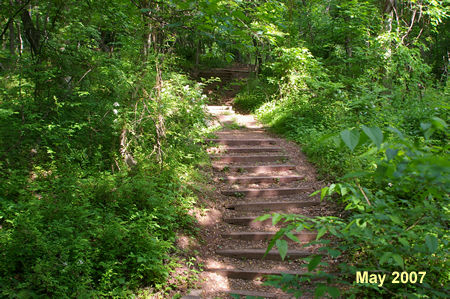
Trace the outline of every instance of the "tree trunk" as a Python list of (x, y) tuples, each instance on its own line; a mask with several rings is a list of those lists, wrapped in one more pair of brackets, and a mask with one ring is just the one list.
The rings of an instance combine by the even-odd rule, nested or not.
[(199, 64), (199, 59), (201, 48), (201, 41), (199, 40), (198, 39), (197, 44), (195, 58), (195, 64), (197, 68)]
[(23, 51), (23, 40), (20, 28), (20, 24), (18, 22), (17, 27), (17, 32), (19, 45), (18, 43), (18, 49), (19, 55), (22, 55)]
[(396, 0), (384, 0), (383, 9), (383, 14), (384, 14), (388, 15), (388, 19), (386, 21), (386, 28), (387, 32), (391, 32), (392, 30), (392, 24), (394, 16), (394, 9), (396, 4)]
[(13, 21), (8, 25), (9, 29), (9, 49), (12, 55), (16, 54), (15, 53), (15, 42), (16, 38), (15, 36), (14, 21)]
[(25, 35), (29, 43), (33, 54), (35, 55), (39, 55), (40, 51), (40, 41), (41, 35), (38, 29), (35, 27), (31, 18), (30, 12), (27, 10), (23, 10), (21, 14), (21, 18), (24, 29)]
[[(8, 27), (9, 33), (9, 48), (12, 55), (16, 54), (15, 53), (15, 42), (16, 38), (15, 35), (14, 20), (13, 20), (9, 23)], [(11, 0), (9, 0), (10, 6), (13, 7), (13, 1)]]

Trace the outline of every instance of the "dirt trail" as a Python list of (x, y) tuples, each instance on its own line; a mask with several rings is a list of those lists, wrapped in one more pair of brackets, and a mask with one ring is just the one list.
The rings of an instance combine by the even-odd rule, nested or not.
[[(203, 228), (201, 234), (205, 242), (199, 249), (198, 261), (204, 265), (204, 271), (201, 275), (201, 289), (191, 291), (185, 298), (231, 298), (230, 294), (240, 294), (242, 299), (249, 295), (261, 298), (291, 298), (276, 288), (261, 285), (264, 275), (286, 273), (301, 274), (304, 269), (298, 259), (314, 253), (316, 248), (303, 248), (300, 244), (290, 243), (288, 257), (285, 261), (281, 261), (278, 252), (274, 250), (262, 259), (269, 240), (278, 229), (270, 225), (270, 221), (260, 222), (253, 222), (255, 217), (268, 213), (276, 212), (293, 213), (305, 215), (331, 215), (333, 209), (326, 203), (320, 202), (318, 197), (310, 197), (309, 194), (324, 185), (316, 179), (315, 169), (309, 164), (297, 145), (269, 133), (250, 115), (241, 115), (234, 112), (231, 106), (208, 106), (209, 111), (224, 128), (216, 133), (217, 138), (209, 141), (211, 146), (208, 150), (212, 160), (214, 181), (216, 189), (207, 212), (197, 215), (200, 224)], [(316, 238), (315, 232), (302, 231), (296, 236), (306, 243)], [(231, 123), (238, 124), (242, 129), (226, 129)]]

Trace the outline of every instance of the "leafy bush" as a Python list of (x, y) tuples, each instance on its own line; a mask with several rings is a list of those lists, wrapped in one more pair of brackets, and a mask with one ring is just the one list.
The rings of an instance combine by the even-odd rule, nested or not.
[(270, 100), (275, 91), (276, 86), (267, 82), (264, 77), (262, 78), (253, 78), (249, 79), (247, 83), (240, 91), (236, 96), (233, 103), (233, 106), (240, 111), (243, 111), (244, 113), (253, 112), (259, 107)]
[[(448, 274), (448, 235), (446, 231), (449, 178), (447, 124), (441, 119), (446, 119), (448, 111), (444, 100), (448, 95), (446, 86), (435, 85), (428, 74), (430, 70), (416, 50), (401, 46), (391, 52), (390, 57), (371, 64), (354, 78), (337, 69), (343, 65), (324, 65), (306, 49), (296, 48), (279, 50), (259, 81), (268, 82), (279, 89), (255, 109), (257, 117), (272, 129), (301, 144), (302, 149), (328, 180), (341, 181), (322, 190), (322, 197), (332, 195), (346, 211), (347, 218), (327, 217), (306, 218), (299, 215), (266, 215), (259, 219), (271, 217), (274, 223), (282, 221), (285, 225), (271, 241), (267, 250), (276, 245), (282, 257), (288, 245), (280, 236), (289, 235), (292, 230), (317, 229), (320, 237), (310, 245), (320, 244), (326, 259), (315, 256), (308, 259), (306, 266), (309, 271), (305, 276), (295, 277), (290, 276), (272, 277), (268, 284), (279, 287), (298, 297), (306, 292), (302, 285), (307, 282), (314, 284), (316, 298), (327, 295), (335, 298), (344, 293), (348, 296), (419, 296), (440, 297), (445, 296), (445, 285)], [(366, 270), (387, 274), (390, 283), (392, 271), (427, 271), (423, 284), (391, 284), (380, 286), (355, 284), (355, 272)], [(330, 270), (342, 273), (342, 277), (325, 273), (328, 266)], [(250, 93), (240, 99), (254, 105)], [(375, 71), (377, 66), (384, 70), (381, 75)], [(322, 278), (323, 282), (315, 283), (313, 278)], [(329, 239), (320, 238), (328, 232)], [(338, 258), (338, 263), (330, 263)]]
[[(186, 214), (196, 200), (191, 185), (193, 180), (199, 180), (194, 166), (206, 156), (195, 142), (200, 140), (205, 123), (201, 86), (195, 84), (182, 75), (165, 72), (160, 100), (148, 101), (156, 96), (155, 92), (147, 93), (145, 86), (154, 84), (152, 76), (137, 79), (125, 63), (114, 61), (109, 69), (98, 69), (102, 79), (93, 74), (90, 87), (68, 96), (54, 96), (39, 103), (29, 94), (20, 96), (24, 89), (34, 87), (22, 78), (20, 84), (15, 76), (5, 83), (7, 96), (2, 103), (1, 117), (4, 148), (12, 145), (10, 152), (2, 152), (0, 184), (0, 272), (1, 296), (51, 296), (60, 297), (127, 296), (140, 286), (155, 286), (164, 284), (174, 265), (173, 260), (175, 233), (180, 230), (192, 231), (193, 218)], [(121, 143), (126, 128), (126, 152), (134, 157), (135, 164), (131, 169), (121, 155)], [(129, 80), (138, 79), (131, 85), (113, 83), (121, 80), (125, 70), (130, 73)], [(19, 137), (20, 147), (6, 142)], [(40, 121), (36, 122), (42, 113), (43, 106), (48, 112)], [(162, 157), (158, 156), (157, 146), (161, 147)], [(60, 92), (50, 86), (48, 92)], [(134, 93), (134, 103), (128, 99)], [(23, 107), (23, 100), (30, 103)], [(27, 115), (24, 123), (22, 113)]]
[[(364, 132), (344, 130), (340, 135), (345, 145), (352, 151), (358, 144), (371, 143), (368, 152), (377, 152), (379, 157), (371, 171), (346, 174), (341, 183), (333, 184), (320, 190), (322, 199), (333, 194), (338, 194), (339, 201), (345, 206), (345, 210), (352, 212), (346, 220), (335, 217), (320, 217), (308, 218), (297, 215), (266, 215), (260, 220), (272, 217), (274, 223), (282, 221), (287, 225), (279, 231), (271, 241), (268, 250), (275, 244), (283, 257), (288, 244), (280, 238), (284, 235), (289, 236), (291, 230), (314, 229), (318, 231), (317, 240), (313, 244), (322, 244), (321, 251), (326, 252), (329, 257), (335, 258), (344, 253), (347, 258), (338, 265), (343, 277), (327, 276), (321, 266), (330, 266), (329, 260), (321, 261), (320, 255), (310, 259), (307, 266), (309, 272), (306, 277), (327, 277), (328, 285), (316, 284), (316, 295), (328, 292), (335, 298), (339, 293), (334, 288), (338, 282), (347, 294), (378, 296), (382, 295), (445, 297), (447, 279), (449, 274), (447, 225), (448, 217), (446, 210), (448, 203), (450, 165), (446, 148), (439, 146), (427, 146), (414, 144), (395, 128), (388, 128), (394, 134), (389, 141), (384, 142), (383, 134), (379, 128), (362, 127)], [(286, 279), (272, 278), (269, 284), (284, 288), (294, 294), (300, 295), (305, 291), (296, 287), (308, 279), (291, 277)], [(426, 272), (422, 282), (402, 284), (392, 283), (394, 271), (401, 272)], [(384, 286), (376, 284), (356, 282), (356, 271), (386, 274), (387, 278)], [(447, 134), (447, 124), (440, 119), (435, 118), (429, 123), (422, 123), (427, 144), (435, 131)], [(329, 240), (319, 240), (328, 232), (335, 241), (331, 244)], [(364, 181), (373, 183), (368, 187), (363, 187), (359, 184)]]

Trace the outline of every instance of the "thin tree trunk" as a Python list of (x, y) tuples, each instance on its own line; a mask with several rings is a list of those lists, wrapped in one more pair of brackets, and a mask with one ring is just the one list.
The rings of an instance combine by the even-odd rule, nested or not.
[(394, 9), (396, 2), (396, 0), (386, 0), (384, 1), (383, 10), (383, 14), (387, 14), (388, 15), (388, 19), (386, 21), (386, 29), (389, 34), (392, 30), (392, 24), (394, 16)]
[(9, 27), (9, 49), (12, 55), (16, 54), (15, 53), (15, 42), (16, 38), (15, 36), (14, 21), (13, 21), (8, 25)]
[(195, 60), (195, 64), (197, 68), (199, 64), (199, 60), (201, 48), (201, 42), (202, 41), (198, 40), (196, 49)]
[(39, 31), (35, 26), (31, 18), (30, 12), (27, 10), (23, 10), (21, 16), (23, 27), (26, 37), (30, 44), (33, 54), (38, 55), (40, 51), (40, 41), (41, 35)]
[(18, 22), (17, 24), (17, 32), (19, 44), (18, 45), (18, 49), (19, 55), (22, 55), (23, 51), (23, 40), (20, 28), (20, 24)]
[[(16, 36), (15, 38), (14, 20), (13, 20), (9, 23), (8, 27), (9, 31), (9, 48), (12, 55), (16, 54), (15, 53), (15, 44)], [(10, 6), (13, 7), (13, 1), (11, 0), (9, 0)]]

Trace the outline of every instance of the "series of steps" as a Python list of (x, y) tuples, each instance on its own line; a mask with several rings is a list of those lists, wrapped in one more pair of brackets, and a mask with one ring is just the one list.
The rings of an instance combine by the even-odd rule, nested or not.
[[(274, 236), (276, 229), (271, 224), (271, 219), (261, 222), (253, 222), (257, 216), (274, 212), (301, 213), (303, 209), (319, 205), (320, 201), (312, 199), (308, 196), (314, 189), (304, 181), (305, 175), (295, 171), (296, 165), (290, 162), (290, 155), (284, 148), (280, 147), (279, 140), (271, 138), (261, 128), (255, 127), (255, 121), (247, 118), (240, 122), (239, 115), (234, 113), (230, 106), (211, 106), (207, 109), (220, 120), (223, 115), (233, 115), (244, 129), (238, 130), (224, 130), (217, 133), (218, 138), (207, 140), (211, 147), (211, 158), (213, 162), (213, 168), (222, 194), (228, 198), (226, 205), (226, 212), (222, 220), (231, 227), (229, 231), (224, 231), (221, 236), (224, 245), (216, 249), (215, 254), (226, 259), (228, 267), (224, 268), (209, 268), (205, 270), (228, 279), (230, 287), (225, 293), (266, 298), (290, 298), (287, 295), (276, 289), (260, 286), (259, 282), (264, 275), (278, 275), (282, 273), (303, 274), (295, 260), (309, 255), (312, 253), (298, 244), (291, 243), (285, 261), (281, 261), (278, 251), (274, 248), (263, 258), (269, 240)], [(304, 231), (294, 233), (301, 242), (308, 242), (316, 239), (316, 232)], [(234, 289), (234, 285), (241, 286)]]

